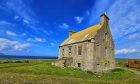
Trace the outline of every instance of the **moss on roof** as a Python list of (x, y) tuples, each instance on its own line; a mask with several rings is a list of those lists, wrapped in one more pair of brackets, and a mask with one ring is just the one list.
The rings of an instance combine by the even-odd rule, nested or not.
[(61, 46), (73, 43), (83, 41), (90, 39), (94, 36), (94, 33), (95, 35), (97, 31), (101, 28), (101, 24), (97, 24), (97, 25), (92, 26), (79, 32), (75, 33), (66, 39), (60, 46)]

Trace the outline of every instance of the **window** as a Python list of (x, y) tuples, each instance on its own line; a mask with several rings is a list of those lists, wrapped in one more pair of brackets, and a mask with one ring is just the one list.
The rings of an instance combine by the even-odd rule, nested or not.
[(79, 69), (81, 67), (81, 63), (77, 63)]
[(69, 55), (71, 55), (71, 52), (69, 52)]
[(72, 46), (69, 46), (69, 55), (71, 55), (71, 50)]
[(105, 56), (109, 55), (108, 54), (108, 50), (106, 46), (105, 48)]
[(78, 55), (82, 55), (82, 46), (78, 46)]
[(69, 46), (69, 51), (71, 51), (71, 46)]
[(67, 66), (66, 61), (65, 59), (63, 63), (64, 65), (65, 68)]
[(62, 50), (62, 56), (64, 56), (64, 47)]
[(105, 41), (107, 41), (107, 33), (105, 33)]

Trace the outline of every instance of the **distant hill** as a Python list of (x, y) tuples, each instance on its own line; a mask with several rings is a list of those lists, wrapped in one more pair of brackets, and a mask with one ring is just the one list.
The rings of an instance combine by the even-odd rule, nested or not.
[(4, 58), (13, 59), (57, 59), (59, 57), (55, 56), (27, 56), (13, 55), (6, 55), (2, 53), (0, 53), (0, 58)]
[(59, 57), (53, 56), (21, 56), (9, 55), (3, 55), (5, 54), (2, 55), (1, 53), (0, 58), (2, 58), (15, 59), (57, 59)]
[(6, 54), (0, 53), (0, 55), (4, 55)]

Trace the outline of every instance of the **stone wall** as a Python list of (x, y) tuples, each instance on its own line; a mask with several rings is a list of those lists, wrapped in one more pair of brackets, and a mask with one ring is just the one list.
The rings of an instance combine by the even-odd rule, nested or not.
[(103, 25), (101, 29), (99, 30), (94, 38), (95, 42), (94, 43), (94, 53), (95, 51), (94, 56), (94, 61), (93, 65), (94, 65), (93, 71), (100, 72), (106, 70), (113, 69), (115, 66), (114, 50), (114, 45), (111, 33), (110, 32), (108, 24), (104, 24), (106, 25)]

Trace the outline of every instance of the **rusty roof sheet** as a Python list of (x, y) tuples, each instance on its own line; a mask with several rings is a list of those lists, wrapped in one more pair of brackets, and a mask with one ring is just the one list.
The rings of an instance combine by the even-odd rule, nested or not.
[(101, 27), (101, 24), (97, 24), (97, 25), (92, 26), (86, 29), (79, 32), (75, 33), (66, 39), (60, 46), (61, 46), (74, 43), (77, 42), (84, 41), (92, 38)]

